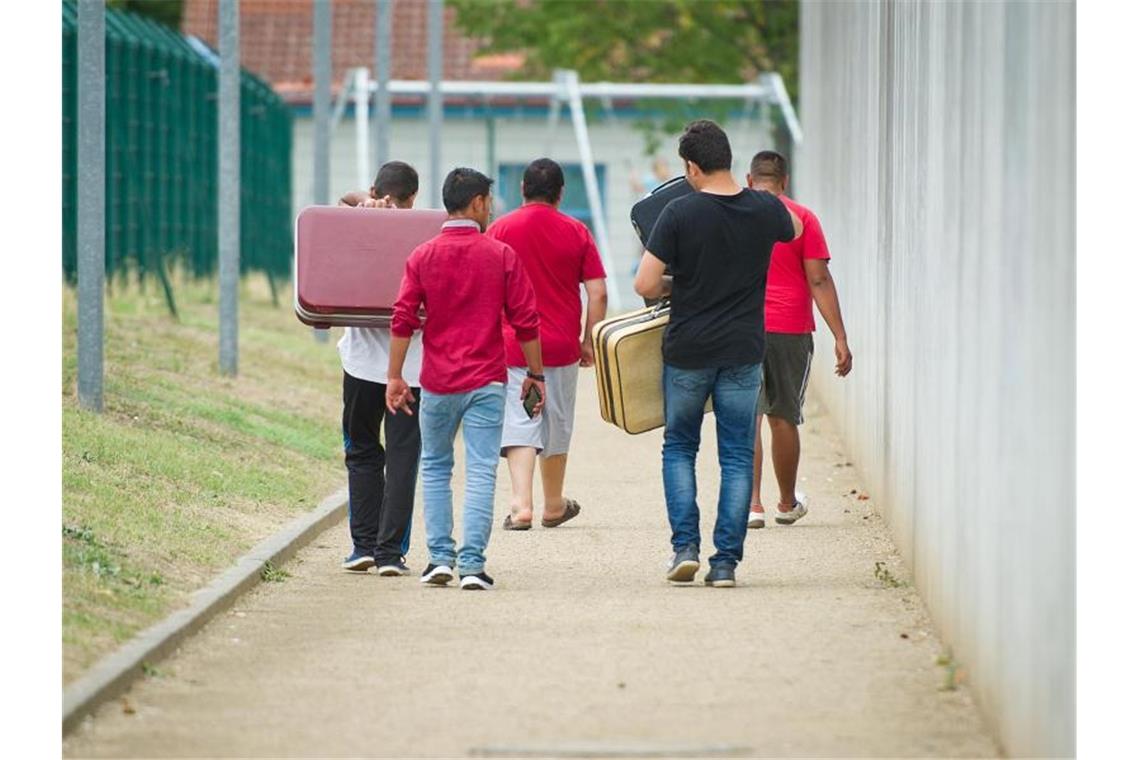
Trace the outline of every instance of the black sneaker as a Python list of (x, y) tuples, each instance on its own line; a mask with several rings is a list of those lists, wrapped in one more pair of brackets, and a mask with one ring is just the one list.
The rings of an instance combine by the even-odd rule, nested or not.
[(492, 590), (494, 583), (492, 578), (484, 572), (475, 574), (466, 574), (461, 576), (460, 581), (460, 588), (463, 590)]
[(387, 577), (405, 576), (410, 574), (410, 569), (402, 558), (397, 560), (378, 565), (378, 575)]
[(735, 586), (735, 568), (728, 565), (716, 565), (711, 567), (704, 580), (705, 586), (712, 586), (718, 588), (729, 588)]
[(668, 581), (678, 583), (687, 583), (693, 581), (700, 565), (699, 560), (699, 549), (694, 545), (689, 545), (677, 551), (666, 577)]
[(352, 554), (342, 560), (342, 569), (353, 572), (365, 572), (375, 564), (373, 556), (354, 550)]
[(438, 565), (429, 563), (421, 575), (420, 582), (427, 584), (439, 586), (445, 586), (454, 579), (454, 574), (451, 568), (445, 565)]

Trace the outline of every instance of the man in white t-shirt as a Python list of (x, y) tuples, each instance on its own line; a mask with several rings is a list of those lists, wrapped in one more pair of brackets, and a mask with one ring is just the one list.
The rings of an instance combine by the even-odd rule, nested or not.
[[(387, 413), (385, 401), (390, 344), (390, 329), (348, 327), (337, 345), (343, 368), (343, 432), (349, 487), (349, 519), (353, 551), (341, 564), (345, 571), (364, 572), (375, 565), (382, 577), (408, 574), (405, 558), (409, 547), (410, 530), (421, 443), (418, 416)], [(369, 192), (350, 192), (340, 199), (340, 206), (412, 208), (418, 191), (418, 176), (414, 168), (401, 161), (389, 161), (381, 167)], [(422, 333), (414, 333), (402, 374), (418, 404), (420, 392), (420, 372), (422, 357)], [(383, 422), (386, 447), (380, 444), (380, 427)]]

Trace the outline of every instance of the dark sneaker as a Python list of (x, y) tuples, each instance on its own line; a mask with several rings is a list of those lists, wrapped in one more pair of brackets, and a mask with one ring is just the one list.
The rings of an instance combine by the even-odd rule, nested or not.
[(354, 552), (343, 560), (342, 567), (345, 570), (355, 572), (364, 572), (375, 565), (374, 557), (370, 555), (354, 551)]
[(410, 574), (410, 569), (402, 559), (398, 559), (378, 566), (378, 575), (386, 577), (405, 576)]
[(727, 565), (717, 565), (711, 567), (704, 580), (704, 585), (720, 588), (729, 588), (735, 586), (735, 568)]
[(699, 551), (696, 546), (690, 545), (677, 551), (666, 577), (668, 581), (678, 583), (687, 583), (693, 581), (700, 565), (699, 560)]
[(420, 582), (427, 584), (439, 586), (445, 586), (454, 579), (454, 574), (451, 568), (445, 565), (438, 565), (429, 563), (421, 575)]
[(492, 590), (494, 583), (492, 578), (484, 572), (475, 574), (466, 574), (461, 576), (460, 583), (460, 588), (464, 590)]

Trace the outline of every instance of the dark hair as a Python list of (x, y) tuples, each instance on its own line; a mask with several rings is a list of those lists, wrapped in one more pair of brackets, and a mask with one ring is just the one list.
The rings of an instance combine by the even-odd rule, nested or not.
[(783, 181), (788, 178), (788, 167), (787, 160), (777, 151), (764, 150), (757, 153), (752, 159), (750, 167), (750, 174), (754, 179), (765, 178)]
[(540, 158), (531, 162), (524, 172), (522, 182), (522, 193), (525, 200), (542, 200), (552, 204), (558, 201), (565, 182), (562, 168), (558, 163), (548, 158)]
[(401, 202), (405, 202), (418, 192), (418, 174), (412, 166), (402, 161), (389, 161), (381, 166), (372, 185), (373, 194), (378, 198), (388, 195)]
[(705, 173), (721, 170), (731, 170), (732, 154), (727, 136), (721, 127), (711, 120), (701, 119), (688, 124), (680, 139), (678, 152), (682, 159), (693, 162)]
[(493, 180), (476, 170), (470, 168), (460, 167), (450, 171), (443, 182), (442, 197), (445, 209), (451, 214), (467, 208), (475, 197), (489, 195)]

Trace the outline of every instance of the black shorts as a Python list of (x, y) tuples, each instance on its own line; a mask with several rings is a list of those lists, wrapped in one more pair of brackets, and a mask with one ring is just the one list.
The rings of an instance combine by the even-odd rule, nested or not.
[(766, 352), (763, 364), (763, 379), (759, 399), (758, 414), (774, 416), (798, 425), (803, 423), (803, 407), (814, 347), (812, 334), (766, 333)]

